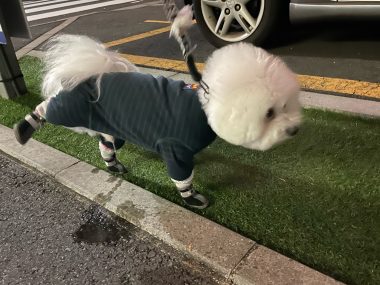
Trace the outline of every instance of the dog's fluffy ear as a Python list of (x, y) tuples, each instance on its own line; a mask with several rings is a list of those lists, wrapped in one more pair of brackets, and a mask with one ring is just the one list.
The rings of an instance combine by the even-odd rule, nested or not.
[(286, 102), (291, 96), (298, 96), (299, 86), (296, 76), (281, 59), (268, 53), (264, 50), (247, 43), (239, 43), (227, 46), (215, 51), (207, 61), (202, 78), (209, 88), (209, 94), (204, 96), (203, 91), (199, 90), (199, 97), (202, 103), (210, 125), (218, 136), (231, 143), (241, 145), (254, 141), (265, 131), (265, 116), (268, 109), (274, 106), (276, 102), (282, 101)]

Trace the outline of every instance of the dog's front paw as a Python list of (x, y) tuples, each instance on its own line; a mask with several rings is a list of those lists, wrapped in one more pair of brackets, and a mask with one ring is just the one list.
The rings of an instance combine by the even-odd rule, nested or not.
[(180, 193), (183, 200), (185, 204), (193, 208), (201, 209), (205, 209), (209, 204), (209, 202), (207, 198), (195, 190), (194, 190), (192, 184), (191, 186), (187, 188), (182, 190), (178, 190)]
[(107, 166), (107, 170), (113, 173), (120, 174), (124, 174), (128, 172), (127, 168), (122, 164), (119, 161), (115, 160), (115, 164), (109, 165)]

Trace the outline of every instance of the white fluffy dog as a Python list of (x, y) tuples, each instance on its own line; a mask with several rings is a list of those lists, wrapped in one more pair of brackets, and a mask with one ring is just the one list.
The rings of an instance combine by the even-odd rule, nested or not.
[(46, 99), (20, 122), (14, 128), (17, 140), (23, 145), (41, 125), (46, 120), (51, 123), (86, 131), (92, 135), (97, 134), (100, 138), (99, 146), (101, 154), (111, 172), (126, 172), (124, 166), (116, 159), (115, 152), (127, 140), (159, 153), (167, 164), (169, 174), (185, 203), (191, 207), (204, 208), (208, 205), (207, 199), (192, 188), (193, 168), (192, 159), (195, 154), (208, 145), (218, 136), (231, 144), (257, 150), (266, 150), (296, 134), (301, 120), (300, 105), (298, 101), (299, 87), (296, 76), (281, 59), (270, 54), (262, 49), (246, 43), (233, 44), (215, 51), (206, 62), (202, 78), (208, 87), (195, 89), (181, 81), (177, 81), (161, 77), (154, 77), (140, 73), (134, 65), (118, 54), (105, 48), (103, 44), (86, 36), (72, 35), (60, 35), (51, 41), (45, 58), (46, 74), (43, 80), (43, 94)]

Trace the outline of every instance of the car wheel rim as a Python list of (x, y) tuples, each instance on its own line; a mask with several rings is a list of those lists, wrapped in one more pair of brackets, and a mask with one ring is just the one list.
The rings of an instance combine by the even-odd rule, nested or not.
[(208, 27), (213, 34), (223, 40), (229, 42), (235, 42), (243, 40), (247, 38), (253, 34), (261, 22), (265, 4), (265, 0), (201, 0), (201, 7), (203, 18)]

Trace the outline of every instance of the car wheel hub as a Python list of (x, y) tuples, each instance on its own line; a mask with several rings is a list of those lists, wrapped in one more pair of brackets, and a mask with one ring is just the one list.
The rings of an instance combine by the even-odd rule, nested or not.
[(264, 4), (265, 0), (201, 0), (201, 6), (203, 17), (209, 29), (218, 37), (225, 41), (231, 42), (235, 42), (243, 40), (250, 36), (256, 29), (261, 21), (264, 9)]

